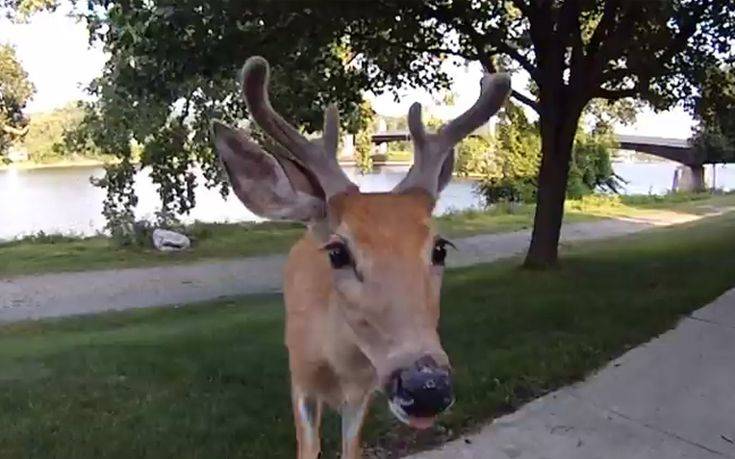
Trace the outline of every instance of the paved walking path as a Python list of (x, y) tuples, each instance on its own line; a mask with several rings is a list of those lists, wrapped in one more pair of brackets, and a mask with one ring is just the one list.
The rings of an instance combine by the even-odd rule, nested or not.
[[(273, 292), (280, 290), (282, 265), (285, 259), (283, 254), (222, 261), (204, 262), (184, 265), (47, 274), (0, 279), (0, 322), (63, 316), (133, 308), (182, 304), (244, 294)], [(564, 225), (562, 232), (562, 242), (602, 239), (626, 235), (657, 226), (673, 225), (699, 219), (704, 216), (663, 211), (658, 211), (645, 218), (608, 220)], [(475, 236), (454, 241), (459, 250), (450, 254), (447, 262), (450, 267), (465, 266), (510, 257), (526, 251), (530, 238), (530, 230)], [(719, 215), (727, 210), (713, 210), (712, 215)]]
[(683, 319), (677, 327), (646, 344), (633, 349), (584, 382), (570, 386), (531, 402), (516, 412), (498, 419), (475, 434), (447, 444), (438, 450), (414, 455), (410, 459), (641, 459), (706, 459), (735, 458), (735, 288), (726, 293), (714, 302)]

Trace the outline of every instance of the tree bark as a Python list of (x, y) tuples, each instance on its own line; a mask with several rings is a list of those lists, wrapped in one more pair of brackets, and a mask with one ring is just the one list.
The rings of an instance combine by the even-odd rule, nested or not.
[(536, 208), (531, 243), (525, 261), (524, 266), (528, 268), (543, 268), (554, 266), (558, 260), (558, 246), (562, 222), (564, 214), (564, 204), (571, 156), (574, 138), (580, 114), (576, 109), (565, 113), (561, 111), (541, 117), (540, 121), (541, 125), (542, 159), (539, 176)]

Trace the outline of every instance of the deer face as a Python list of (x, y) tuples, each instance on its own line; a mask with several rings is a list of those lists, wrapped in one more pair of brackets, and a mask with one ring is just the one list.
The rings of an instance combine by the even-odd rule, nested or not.
[(489, 119), (500, 107), (510, 91), (510, 79), (505, 75), (486, 75), (481, 82), (481, 96), (470, 109), (435, 132), (427, 133), (421, 120), (421, 106), (414, 103), (409, 112), (408, 123), (414, 145), (414, 164), (406, 176), (391, 193), (362, 194), (343, 172), (336, 160), (339, 121), (335, 106), (326, 111), (322, 139), (308, 140), (272, 109), (268, 97), (269, 66), (263, 58), (253, 57), (243, 67), (243, 94), (250, 113), (261, 128), (279, 143), (268, 153), (248, 138), (246, 133), (219, 123), (213, 125), (215, 143), (235, 193), (250, 210), (266, 218), (298, 220), (322, 229), (312, 232), (322, 239), (324, 255), (332, 265), (332, 298), (353, 334), (357, 345), (373, 365), (381, 385), (388, 395), (391, 410), (399, 419), (416, 427), (428, 427), (436, 416), (453, 402), (449, 362), (438, 337), (439, 297), (447, 242), (436, 234), (431, 223), (431, 213), (438, 195), (451, 178), (454, 145)]
[(448, 241), (437, 235), (433, 228), (431, 217), (433, 199), (422, 190), (398, 194), (346, 194), (333, 199), (329, 207), (333, 230), (324, 248), (332, 266), (334, 297), (344, 318), (354, 333), (357, 344), (375, 368), (378, 378), (388, 397), (391, 409), (399, 419), (416, 427), (428, 426), (434, 416), (449, 406), (453, 401), (448, 357), (442, 348), (437, 330), (439, 318), (439, 298)]

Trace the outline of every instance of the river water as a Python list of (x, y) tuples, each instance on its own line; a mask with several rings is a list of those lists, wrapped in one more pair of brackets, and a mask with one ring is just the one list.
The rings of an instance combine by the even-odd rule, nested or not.
[[(103, 169), (96, 167), (73, 167), (26, 170), (9, 169), (0, 171), (0, 239), (10, 239), (39, 232), (84, 235), (90, 235), (103, 230), (105, 221), (101, 214), (104, 192), (90, 184), (89, 177), (102, 177)], [(614, 168), (617, 174), (629, 182), (623, 192), (631, 194), (663, 194), (671, 188), (676, 163), (670, 162), (650, 163), (615, 163)], [(217, 190), (209, 190), (201, 185), (196, 192), (197, 204), (190, 214), (182, 219), (186, 222), (200, 221), (213, 222), (258, 221), (257, 217), (244, 208), (232, 194), (224, 201)], [(474, 194), (472, 182), (459, 180), (451, 182), (442, 195), (434, 213), (442, 214), (448, 211), (481, 206), (480, 198)], [(388, 191), (405, 175), (407, 167), (383, 167), (373, 173), (362, 175), (355, 170), (348, 170), (348, 175), (365, 191)], [(152, 218), (159, 204), (156, 188), (144, 170), (137, 175), (135, 188), (140, 199), (135, 213), (138, 218)], [(728, 190), (735, 189), (735, 165), (716, 166), (716, 187)], [(707, 166), (708, 183), (712, 183), (712, 168)]]

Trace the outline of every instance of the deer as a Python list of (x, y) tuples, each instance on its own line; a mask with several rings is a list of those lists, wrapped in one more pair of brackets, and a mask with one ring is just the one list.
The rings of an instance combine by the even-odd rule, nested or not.
[(322, 136), (309, 139), (273, 109), (269, 97), (270, 64), (257, 55), (246, 61), (241, 72), (241, 93), (251, 118), (275, 143), (265, 149), (245, 131), (215, 120), (212, 124), (213, 143), (235, 196), (252, 212), (267, 219), (303, 222), (307, 228), (303, 237), (290, 249), (283, 272), (283, 293), (286, 311), (285, 342), (288, 351), (291, 393), (298, 459), (312, 459), (320, 456), (320, 422), (325, 405), (341, 415), (342, 458), (355, 459), (361, 457), (361, 430), (373, 394), (384, 392), (391, 412), (401, 422), (418, 429), (428, 429), (454, 402), (451, 365), (439, 337), (440, 291), (449, 241), (438, 235), (431, 217), (436, 201), (452, 176), (455, 145), (490, 119), (502, 106), (511, 90), (508, 74), (483, 74), (480, 95), (472, 107), (431, 134), (424, 126), (421, 105), (415, 102), (408, 111), (408, 125), (414, 149), (414, 164), (391, 192), (362, 193), (338, 164), (339, 113), (335, 104), (325, 109)]

